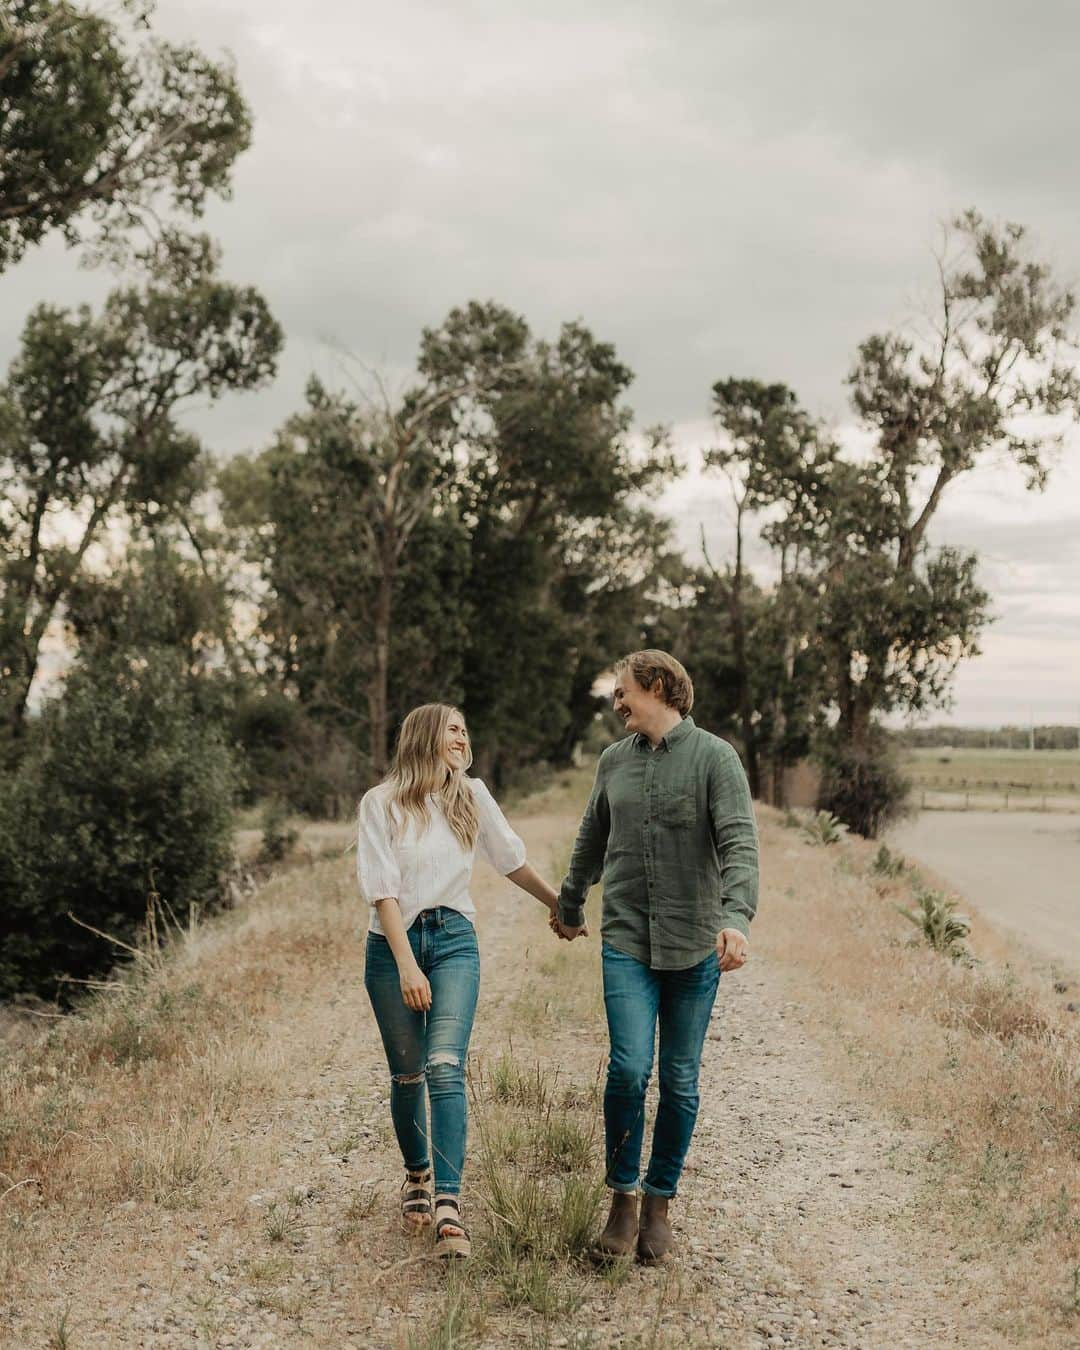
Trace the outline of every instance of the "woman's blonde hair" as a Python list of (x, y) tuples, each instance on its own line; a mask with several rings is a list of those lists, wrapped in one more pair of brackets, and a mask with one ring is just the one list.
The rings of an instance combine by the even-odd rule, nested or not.
[(692, 681), (684, 666), (674, 657), (667, 652), (656, 649), (646, 649), (629, 654), (616, 663), (614, 669), (616, 675), (628, 669), (640, 687), (647, 690), (652, 689), (658, 679), (662, 682), (664, 702), (685, 716), (690, 713), (694, 700), (694, 693)]
[[(392, 765), (386, 780), (393, 785), (390, 802), (392, 813), (399, 821), (410, 815), (425, 825), (428, 821), (428, 796), (434, 794), (453, 832), (466, 850), (474, 848), (479, 828), (478, 815), (472, 790), (466, 780), (464, 769), (449, 767), (444, 756), (447, 726), (451, 716), (461, 712), (452, 705), (433, 703), (416, 707), (405, 718), (402, 724)], [(467, 733), (468, 759), (465, 769), (472, 765), (472, 756)]]

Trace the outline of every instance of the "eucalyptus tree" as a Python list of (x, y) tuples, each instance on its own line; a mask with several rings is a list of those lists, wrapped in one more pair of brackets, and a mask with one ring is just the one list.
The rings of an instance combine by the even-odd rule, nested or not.
[[(252, 460), (238, 458), (222, 468), (218, 478), (230, 523), (247, 533), (249, 554), (266, 582), (261, 621), (273, 671), (312, 716), (335, 722), (366, 743), (370, 774), (381, 778), (388, 766), (390, 719), (423, 672), (432, 680), (441, 663), (445, 687), (454, 681), (437, 657), (456, 624), (453, 576), (459, 535), (452, 515), (436, 509), (435, 496), (444, 472), (426, 428), (444, 396), (417, 386), (397, 401), (373, 377), (357, 398), (310, 380), (304, 409), (288, 419), (270, 447)], [(418, 624), (428, 633), (426, 642), (418, 637)]]
[(230, 65), (207, 58), (194, 45), (163, 42), (148, 33), (153, 6), (143, 0), (117, 0), (113, 4), (73, 3), (68, 0), (5, 0), (0, 6), (0, 272), (18, 260), (26, 250), (57, 230), (70, 243), (88, 236), (115, 250), (130, 224), (153, 222), (160, 207), (188, 216), (201, 214), (208, 194), (227, 195), (233, 162), (251, 141), (250, 117)]
[(18, 353), (0, 390), (0, 714), (9, 734), (20, 734), (46, 633), (62, 613), (63, 603), (110, 528), (160, 521), (189, 501), (202, 475), (200, 442), (177, 419), (189, 399), (215, 400), (228, 391), (258, 388), (273, 375), (282, 334), (258, 291), (224, 282), (218, 275), (218, 255), (208, 240), (167, 235), (151, 260), (147, 278), (111, 292), (99, 314), (40, 305), (27, 319)]
[(526, 759), (564, 757), (594, 714), (590, 689), (599, 670), (631, 645), (639, 645), (650, 594), (670, 563), (669, 530), (647, 506), (648, 496), (678, 471), (659, 429), (635, 439), (625, 395), (633, 377), (610, 344), (598, 341), (582, 323), (565, 323), (554, 341), (536, 338), (521, 317), (495, 303), (471, 303), (422, 336), (420, 374), (438, 391), (464, 390), (445, 404), (435, 424), (444, 458), (452, 468), (446, 495), (469, 532), (468, 621), (463, 677), (465, 710), (480, 746), (483, 770), (498, 775)]
[[(752, 793), (760, 797), (766, 788), (761, 759), (767, 756), (769, 767), (768, 796), (779, 804), (784, 768), (804, 751), (808, 731), (807, 634), (811, 619), (807, 590), (814, 544), (820, 532), (820, 494), (823, 467), (835, 453), (835, 448), (785, 384), (730, 377), (713, 384), (713, 416), (718, 438), (703, 454), (705, 469), (723, 472), (730, 484), (734, 512), (733, 557), (725, 566), (715, 567), (702, 541), (708, 582), (699, 590), (698, 605), (713, 610), (719, 601), (727, 612), (726, 630), (732, 651), (717, 668), (722, 683), (734, 679), (740, 738)], [(757, 581), (746, 567), (747, 532), (754, 527), (772, 551), (776, 574)]]
[(875, 712), (919, 712), (944, 702), (958, 662), (977, 649), (978, 636), (988, 617), (988, 598), (976, 580), (976, 557), (961, 550), (928, 548), (928, 531), (949, 486), (984, 463), (1010, 458), (1021, 469), (1031, 490), (1045, 487), (1054, 451), (1080, 410), (1076, 341), (1070, 331), (1075, 298), (1034, 255), (1023, 226), (989, 222), (972, 209), (952, 222), (939, 258), (936, 307), (925, 334), (876, 334), (861, 344), (848, 381), (856, 414), (873, 439), (868, 458), (836, 465), (829, 480), (830, 508), (821, 634), (841, 741), (857, 750), (867, 744)]

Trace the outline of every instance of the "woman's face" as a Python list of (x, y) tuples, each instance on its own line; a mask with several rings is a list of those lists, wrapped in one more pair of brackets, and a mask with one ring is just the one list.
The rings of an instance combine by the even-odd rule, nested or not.
[(451, 770), (465, 769), (470, 762), (469, 747), (469, 740), (463, 716), (455, 710), (450, 716), (446, 725), (443, 748), (443, 758)]

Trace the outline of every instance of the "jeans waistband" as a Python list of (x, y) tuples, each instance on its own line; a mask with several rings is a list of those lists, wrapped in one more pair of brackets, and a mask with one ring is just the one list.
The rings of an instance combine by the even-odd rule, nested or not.
[(434, 908), (422, 910), (415, 921), (417, 924), (431, 926), (444, 926), (445, 922), (448, 917), (457, 913), (454, 909), (443, 906), (439, 906)]

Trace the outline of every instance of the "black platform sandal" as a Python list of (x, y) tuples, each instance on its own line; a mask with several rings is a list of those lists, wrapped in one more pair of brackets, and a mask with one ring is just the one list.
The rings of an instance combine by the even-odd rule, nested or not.
[[(443, 1194), (435, 1198), (435, 1256), (441, 1259), (459, 1259), (468, 1257), (471, 1253), (471, 1241), (469, 1235), (462, 1222), (458, 1197), (453, 1195)], [(452, 1228), (460, 1230), (457, 1234), (451, 1235), (446, 1230)]]
[(426, 1231), (432, 1221), (433, 1176), (430, 1168), (420, 1172), (408, 1172), (401, 1188), (401, 1223), (404, 1232), (411, 1235)]

